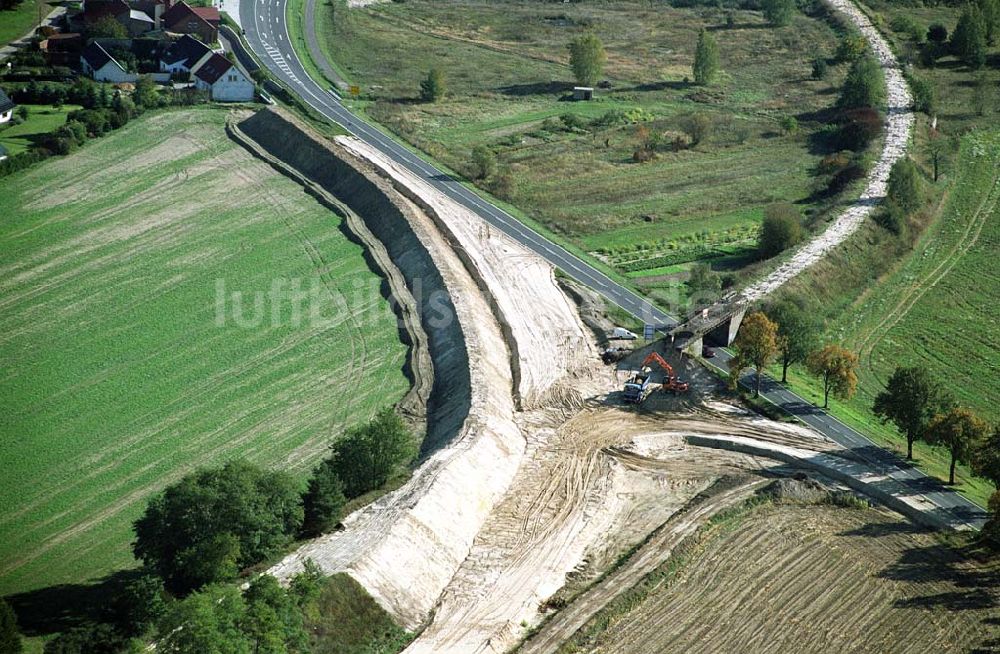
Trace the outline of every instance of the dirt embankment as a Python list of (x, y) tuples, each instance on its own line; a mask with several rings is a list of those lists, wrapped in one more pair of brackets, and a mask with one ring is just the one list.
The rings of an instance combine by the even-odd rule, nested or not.
[(384, 248), (392, 265), (402, 273), (408, 294), (414, 301), (419, 324), (428, 338), (428, 348), (432, 365), (448, 374), (435, 374), (427, 401), (428, 431), (424, 447), (425, 455), (445, 444), (456, 435), (469, 410), (470, 388), (468, 357), (460, 324), (454, 319), (455, 309), (441, 275), (427, 249), (423, 247), (404, 213), (407, 209), (390, 199), (391, 192), (381, 180), (368, 177), (342, 153), (308, 133), (292, 119), (275, 111), (260, 111), (235, 126), (268, 156), (275, 157), (287, 167), (283, 172), (300, 175), (299, 181), (314, 185), (327, 193), (357, 216)]
[(486, 516), (508, 487), (523, 454), (524, 438), (515, 422), (509, 352), (500, 329), (476, 283), (428, 217), (343, 149), (322, 140), (293, 118), (273, 110), (265, 110), (238, 124), (238, 129), (306, 181), (332, 195), (363, 219), (366, 226), (381, 240), (415, 300), (436, 372), (428, 403), (428, 441), (435, 448), (406, 485), (344, 519), (344, 528), (308, 543), (268, 571), (280, 579), (298, 572), (306, 559), (313, 559), (325, 572), (348, 572), (408, 629), (415, 629), (426, 619), (435, 601), (466, 555)]

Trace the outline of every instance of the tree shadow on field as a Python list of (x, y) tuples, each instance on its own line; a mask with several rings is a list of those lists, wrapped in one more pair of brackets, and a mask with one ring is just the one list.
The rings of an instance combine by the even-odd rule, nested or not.
[(16, 613), (19, 629), (25, 636), (35, 637), (59, 633), (82, 625), (107, 619), (112, 598), (118, 593), (125, 583), (139, 575), (140, 570), (129, 570), (114, 573), (92, 584), (62, 584), (8, 596), (6, 600)]
[[(974, 652), (995, 652), (1000, 643), (1000, 638), (996, 638), (1000, 624), (1000, 552), (990, 550), (979, 543), (955, 542), (954, 537), (943, 536), (936, 539), (924, 538), (903, 550), (896, 561), (890, 564), (876, 574), (878, 578), (907, 583), (909, 591), (893, 601), (893, 608), (901, 609), (910, 608), (954, 612), (974, 611), (985, 615), (980, 619), (992, 636), (970, 650)], [(915, 524), (903, 518), (890, 521), (875, 521), (839, 534), (845, 536), (857, 536), (869, 538), (931, 534), (937, 530)]]

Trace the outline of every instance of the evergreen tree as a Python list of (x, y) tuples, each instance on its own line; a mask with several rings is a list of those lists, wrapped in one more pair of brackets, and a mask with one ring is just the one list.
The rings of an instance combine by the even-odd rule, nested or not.
[(970, 4), (966, 6), (952, 35), (950, 44), (952, 53), (973, 69), (981, 68), (986, 63), (987, 49), (987, 41), (985, 19), (978, 7)]

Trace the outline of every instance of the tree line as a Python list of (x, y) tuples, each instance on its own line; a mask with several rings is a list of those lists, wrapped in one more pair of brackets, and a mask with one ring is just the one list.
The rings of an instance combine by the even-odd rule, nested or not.
[[(989, 501), (990, 521), (984, 531), (985, 536), (1000, 543), (1000, 424), (993, 427), (967, 407), (960, 406), (946, 389), (942, 380), (935, 379), (926, 367), (898, 366), (891, 375), (884, 389), (875, 396), (872, 413), (884, 423), (892, 423), (907, 441), (906, 460), (913, 460), (913, 444), (918, 441), (946, 449), (950, 455), (948, 485), (954, 485), (956, 466), (960, 462), (970, 466), (974, 473), (990, 481), (998, 488)], [(753, 393), (759, 395), (763, 370), (777, 360), (782, 366), (782, 383), (787, 382), (787, 372), (791, 364), (802, 362), (810, 373), (821, 381), (824, 395), (824, 408), (828, 408), (830, 395), (846, 400), (854, 396), (857, 386), (858, 355), (835, 343), (821, 345), (822, 323), (794, 303), (786, 301), (747, 315), (732, 345), (735, 354), (730, 363), (730, 382), (734, 389), (745, 370), (755, 368)]]
[[(351, 428), (330, 446), (330, 454), (311, 473), (305, 488), (288, 472), (267, 470), (239, 460), (188, 474), (152, 498), (134, 526), (133, 552), (142, 568), (116, 590), (100, 621), (61, 634), (45, 644), (45, 654), (111, 654), (145, 652), (147, 641), (156, 640), (158, 651), (191, 654), (211, 652), (292, 654), (308, 652), (308, 637), (302, 617), (315, 610), (323, 575), (308, 561), (304, 572), (293, 578), (287, 590), (268, 574), (255, 578), (243, 594), (232, 583), (245, 572), (280, 555), (298, 538), (314, 536), (336, 528), (348, 501), (379, 489), (403, 473), (417, 453), (416, 440), (393, 408), (384, 408), (367, 423)], [(6, 604), (0, 604), (0, 654), (21, 652), (14, 616)]]

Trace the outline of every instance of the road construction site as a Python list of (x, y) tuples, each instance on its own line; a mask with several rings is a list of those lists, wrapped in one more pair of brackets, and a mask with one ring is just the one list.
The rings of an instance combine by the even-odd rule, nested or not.
[[(384, 246), (404, 283), (392, 286), (399, 303), (414, 309), (411, 361), (423, 361), (427, 380), (426, 442), (421, 462), (406, 485), (348, 516), (339, 529), (307, 543), (268, 571), (285, 580), (311, 559), (327, 573), (347, 572), (407, 629), (420, 632), (406, 652), (506, 652), (537, 630), (524, 651), (555, 651), (600, 610), (669, 559), (672, 551), (720, 513), (741, 504), (775, 479), (813, 477), (827, 490), (874, 502), (889, 496), (881, 471), (869, 469), (838, 444), (800, 425), (767, 421), (740, 408), (713, 374), (661, 342), (644, 344), (607, 366), (600, 357), (614, 326), (597, 311), (599, 300), (592, 292), (558, 278), (552, 266), (404, 168), (355, 138), (324, 139), (284, 112), (271, 108), (230, 126), (231, 135), (262, 159), (360, 220)], [(639, 402), (626, 402), (626, 384), (638, 374), (648, 377)], [(919, 519), (925, 513), (917, 498), (904, 498), (895, 507)]]

